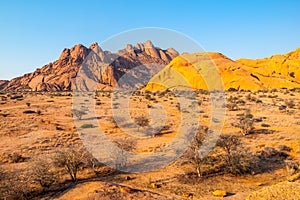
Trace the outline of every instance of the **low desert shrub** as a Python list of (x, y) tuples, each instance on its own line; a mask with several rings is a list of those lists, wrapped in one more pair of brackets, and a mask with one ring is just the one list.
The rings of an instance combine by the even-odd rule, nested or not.
[(34, 159), (29, 165), (29, 176), (33, 181), (37, 183), (42, 187), (43, 191), (47, 190), (53, 185), (58, 182), (58, 176), (53, 169), (53, 163), (51, 159), (47, 157), (43, 156)]
[[(144, 116), (139, 116), (134, 119), (134, 120), (136, 124), (140, 127), (144, 127), (148, 126), (150, 122), (148, 118)], [(138, 129), (139, 131), (139, 128)]]
[(83, 115), (84, 115), (87, 113), (81, 110), (73, 109), (72, 110), (73, 115), (75, 115), (75, 117), (79, 120), (81, 120)]
[(85, 128), (83, 129), (88, 128), (93, 128), (95, 126), (92, 124), (84, 124), (80, 126), (82, 127), (80, 128)]
[(26, 110), (22, 112), (25, 114), (32, 114), (37, 113), (35, 111), (31, 110)]
[(223, 152), (220, 156), (222, 160), (222, 161), (226, 162), (222, 168), (225, 172), (230, 173), (235, 175), (239, 175), (249, 173), (256, 170), (258, 161), (254, 154), (251, 154), (249, 148), (245, 147), (241, 142), (240, 137), (235, 135), (221, 135), (217, 143), (217, 145)]
[(249, 134), (254, 128), (254, 121), (253, 116), (250, 111), (251, 110), (247, 110), (246, 112), (241, 115), (239, 119), (239, 123), (237, 124), (237, 127), (241, 128), (240, 129), (242, 134), (245, 135)]
[(286, 162), (286, 168), (289, 175), (293, 175), (297, 173), (298, 172), (300, 172), (300, 164), (298, 162), (292, 161), (288, 161), (290, 162)]

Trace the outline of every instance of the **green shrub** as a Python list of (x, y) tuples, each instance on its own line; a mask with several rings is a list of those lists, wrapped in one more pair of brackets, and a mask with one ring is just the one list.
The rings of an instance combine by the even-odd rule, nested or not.
[(92, 124), (84, 124), (80, 127), (83, 128), (94, 128), (94, 125)]

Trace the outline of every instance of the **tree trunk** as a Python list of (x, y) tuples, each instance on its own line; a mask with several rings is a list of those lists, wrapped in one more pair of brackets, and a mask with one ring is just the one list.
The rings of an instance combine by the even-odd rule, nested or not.
[(197, 167), (196, 171), (197, 169), (197, 174), (200, 179), (201, 175), (202, 177), (200, 167)]

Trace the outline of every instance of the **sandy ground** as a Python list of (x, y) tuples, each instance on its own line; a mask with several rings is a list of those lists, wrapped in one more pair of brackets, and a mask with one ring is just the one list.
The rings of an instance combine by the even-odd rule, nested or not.
[[(54, 155), (58, 149), (69, 148), (83, 144), (79, 136), (82, 132), (89, 132), (88, 129), (77, 127), (71, 112), (72, 108), (72, 97), (65, 94), (59, 96), (54, 93), (34, 94), (28, 94), (19, 99), (10, 99), (16, 94), (4, 94), (0, 106), (0, 155), (3, 169), (9, 171), (26, 168), (27, 164), (35, 157), (41, 155)], [(102, 195), (107, 196), (114, 195), (118, 198), (131, 199), (158, 199), (178, 198), (209, 199), (219, 199), (212, 196), (212, 192), (217, 189), (225, 190), (231, 194), (225, 199), (245, 199), (247, 195), (254, 191), (286, 180), (288, 176), (284, 166), (259, 174), (241, 176), (223, 175), (209, 176), (192, 183), (184, 183), (176, 177), (194, 170), (189, 164), (184, 164), (180, 158), (167, 166), (151, 172), (129, 174), (132, 180), (125, 180), (126, 174), (119, 174), (112, 177), (105, 178), (100, 181), (80, 184), (69, 189), (57, 199), (96, 199)], [(273, 147), (278, 150), (281, 144), (292, 148), (288, 153), (291, 160), (300, 161), (300, 93), (283, 91), (270, 93), (258, 92), (231, 92), (227, 94), (227, 101), (232, 96), (244, 101), (244, 104), (238, 104), (238, 110), (234, 111), (226, 110), (225, 122), (221, 134), (239, 134), (239, 128), (232, 126), (238, 119), (238, 114), (244, 113), (246, 109), (250, 109), (256, 121), (254, 125), (256, 130), (266, 129), (273, 132), (269, 134), (264, 134), (259, 132), (242, 137), (243, 143), (251, 148), (253, 152), (258, 151), (265, 147)], [(132, 96), (128, 108), (131, 118), (134, 119), (139, 116), (147, 116), (151, 108), (165, 108), (166, 118), (164, 125), (169, 127), (154, 137), (146, 137), (137, 139), (134, 153), (152, 153), (164, 148), (178, 136), (181, 119), (182, 110), (177, 110), (177, 98), (171, 95), (159, 96), (151, 95), (151, 99), (144, 96)], [(117, 140), (125, 137), (134, 138), (135, 134), (143, 133), (145, 128), (141, 127), (138, 131), (131, 127), (122, 129), (113, 121), (111, 108), (121, 106), (111, 101), (111, 96), (107, 93), (102, 93), (95, 97), (89, 98), (89, 103), (102, 102), (95, 105), (95, 111), (98, 118), (96, 127), (100, 128), (111, 140)], [(199, 116), (193, 120), (203, 126), (210, 126), (211, 116), (211, 106), (209, 95), (199, 94), (195, 101), (199, 102)], [(10, 158), (13, 153), (26, 158), (24, 162), (13, 163)], [(89, 179), (92, 175), (86, 169), (79, 173), (80, 179)], [(279, 107), (293, 100), (294, 106), (280, 110)], [(88, 114), (80, 121), (81, 125), (89, 123)], [(249, 95), (254, 99), (260, 99), (261, 103), (250, 100)], [(153, 188), (150, 183), (156, 183), (161, 187)], [(25, 114), (29, 109), (36, 113)], [(191, 197), (182, 197), (189, 193)], [(129, 188), (127, 192), (122, 187)]]

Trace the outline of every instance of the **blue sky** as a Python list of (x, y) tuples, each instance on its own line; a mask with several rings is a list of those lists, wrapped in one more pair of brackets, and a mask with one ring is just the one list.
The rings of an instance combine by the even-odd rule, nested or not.
[(197, 42), (207, 51), (215, 51), (220, 52), (233, 59), (244, 57), (253, 58), (268, 57), (273, 54), (290, 52), (300, 46), (300, 32), (299, 19), (300, 1), (296, 0), (202, 0), (176, 0), (118, 0), (112, 1), (96, 0), (92, 1), (66, 0), (21, 0), (17, 1), (9, 0), (0, 0), (0, 53), (1, 57), (0, 66), (0, 79), (9, 79), (32, 71), (37, 68), (57, 59), (63, 48), (72, 46), (79, 43), (89, 46), (93, 42), (102, 42), (113, 35), (132, 29), (147, 27), (158, 27), (170, 29), (180, 32), (192, 38)]

